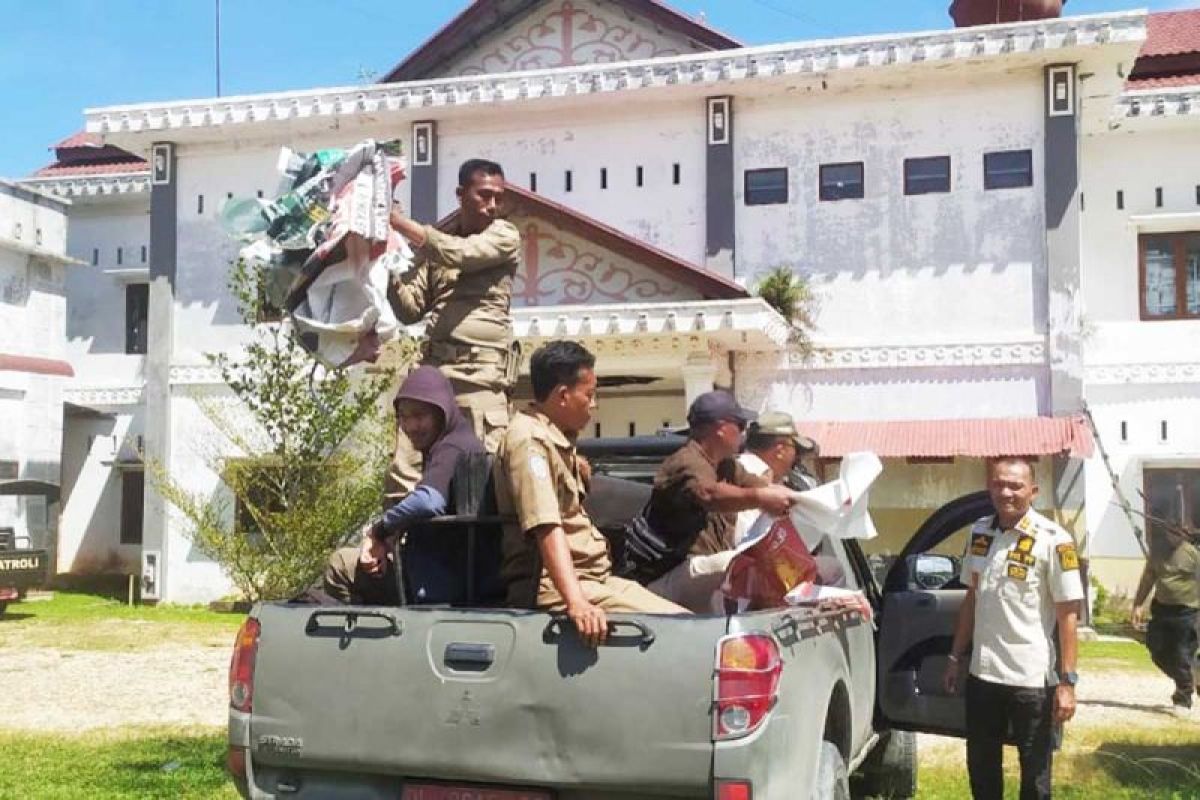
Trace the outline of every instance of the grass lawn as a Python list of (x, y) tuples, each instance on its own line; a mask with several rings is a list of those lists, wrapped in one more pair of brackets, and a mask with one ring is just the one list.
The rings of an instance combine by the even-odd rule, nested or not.
[(124, 651), (157, 647), (167, 644), (197, 644), (229, 648), (245, 615), (214, 612), (202, 607), (168, 605), (158, 606), (131, 606), (99, 595), (57, 590), (52, 599), (12, 603), (0, 621), (0, 648), (19, 647), (39, 647), (63, 649)]
[[(1054, 774), (1054, 796), (1071, 800), (1102, 798), (1106, 800), (1194, 800), (1200, 797), (1200, 725), (1181, 721), (1176, 725), (1150, 730), (1132, 730), (1120, 728), (1095, 728), (1068, 732), (1064, 751), (1056, 755)], [(970, 796), (965, 763), (952, 764), (944, 762), (928, 765), (923, 761), (919, 767), (919, 800), (954, 800)], [(1005, 748), (1006, 798), (1016, 798), (1019, 778), (1015, 749)]]
[(1133, 671), (1160, 674), (1154, 665), (1144, 644), (1136, 641), (1086, 641), (1079, 643), (1079, 669), (1080, 673), (1103, 671)]
[(222, 730), (130, 729), (76, 737), (69, 736), (0, 732), (0, 797), (74, 800), (78, 798), (205, 798), (233, 800), (239, 796), (224, 772), (225, 734)]

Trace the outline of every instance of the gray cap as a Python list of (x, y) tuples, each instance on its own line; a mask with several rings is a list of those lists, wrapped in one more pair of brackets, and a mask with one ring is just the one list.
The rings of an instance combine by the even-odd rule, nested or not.
[(737, 421), (745, 425), (754, 421), (757, 417), (757, 413), (741, 407), (731, 393), (723, 390), (716, 390), (699, 395), (692, 403), (688, 411), (687, 420), (690, 426), (727, 419)]
[(749, 435), (784, 436), (791, 437), (800, 451), (815, 451), (817, 447), (816, 441), (799, 433), (792, 416), (784, 412), (768, 411), (761, 415), (750, 427)]

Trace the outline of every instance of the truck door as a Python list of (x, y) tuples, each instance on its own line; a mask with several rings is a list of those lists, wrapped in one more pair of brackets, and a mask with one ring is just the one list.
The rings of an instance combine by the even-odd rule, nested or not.
[(965, 530), (981, 517), (993, 512), (986, 492), (979, 492), (957, 499), (938, 510), (921, 527), (891, 567), (884, 582), (878, 651), (878, 709), (887, 722), (897, 728), (965, 737), (965, 701), (962, 693), (947, 695), (941, 684), (948, 660), (958, 613), (967, 592), (958, 579), (959, 560), (965, 548)]

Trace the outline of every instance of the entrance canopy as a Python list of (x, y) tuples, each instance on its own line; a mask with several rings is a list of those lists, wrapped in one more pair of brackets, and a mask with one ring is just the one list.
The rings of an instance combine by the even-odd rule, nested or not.
[(1093, 439), (1086, 420), (1082, 416), (995, 419), (957, 419), (910, 421), (837, 421), (800, 423), (800, 431), (818, 441), (822, 457), (838, 458), (855, 451), (870, 451), (883, 458), (925, 457), (930, 458), (963, 456), (981, 458), (1004, 456), (1067, 455), (1086, 459), (1093, 453)]

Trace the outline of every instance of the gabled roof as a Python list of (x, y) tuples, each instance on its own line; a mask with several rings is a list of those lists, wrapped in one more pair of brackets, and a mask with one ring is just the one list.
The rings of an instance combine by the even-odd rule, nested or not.
[(141, 172), (148, 169), (147, 161), (134, 154), (112, 145), (105, 145), (98, 134), (80, 131), (58, 142), (51, 147), (55, 154), (55, 161), (33, 173), (31, 177), (46, 178)]
[[(469, 6), (434, 34), (382, 78), (379, 83), (388, 83), (442, 77), (436, 71), (491, 30), (498, 29), (527, 13), (543, 0), (473, 0)], [(658, 0), (611, 0), (616, 4), (666, 29), (678, 32), (705, 48), (719, 50), (743, 47), (742, 43), (679, 11)]]
[(1127, 83), (1129, 89), (1157, 89), (1200, 84), (1200, 8), (1149, 14), (1147, 25), (1147, 36)]
[[(510, 196), (514, 213), (530, 215), (545, 219), (560, 228), (642, 265), (670, 280), (693, 288), (705, 299), (722, 300), (746, 298), (751, 296), (741, 285), (719, 274), (680, 258), (630, 236), (589, 216), (523, 188), (509, 183), (505, 192)], [(438, 223), (439, 229), (452, 224), (458, 215), (457, 209)]]

